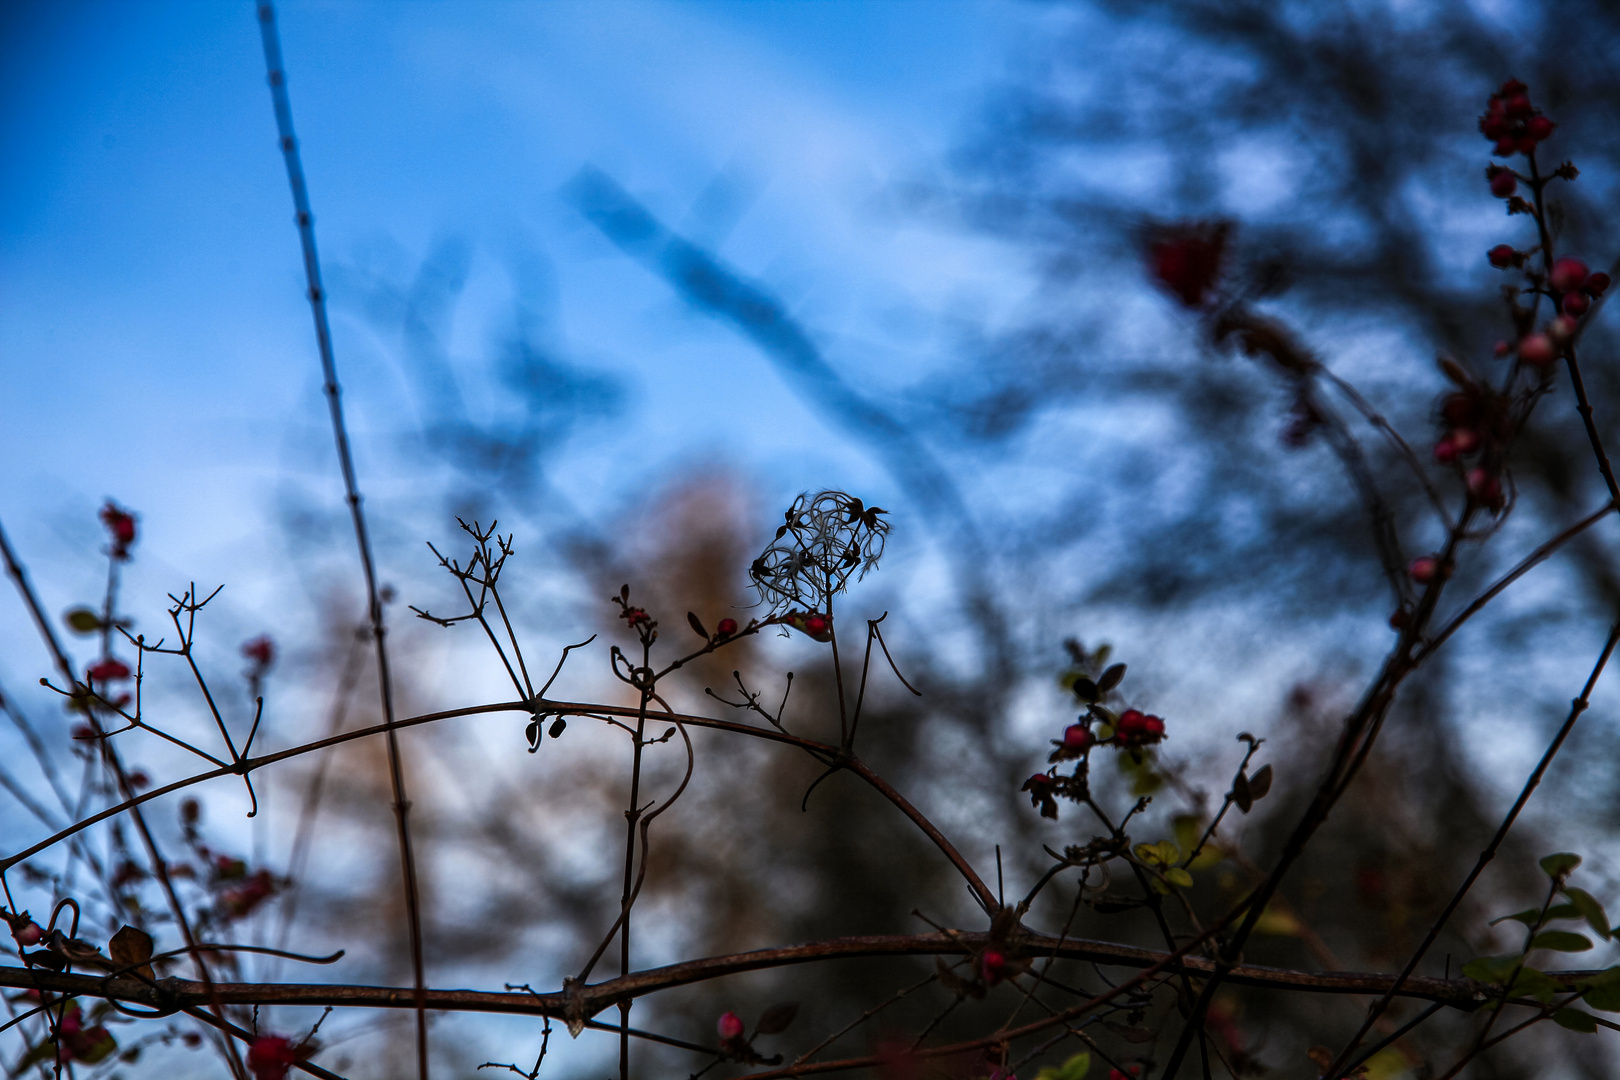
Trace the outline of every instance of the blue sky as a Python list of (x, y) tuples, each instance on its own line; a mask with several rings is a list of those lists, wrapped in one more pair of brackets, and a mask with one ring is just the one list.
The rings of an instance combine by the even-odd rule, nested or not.
[[(573, 441), (553, 472), (563, 493), (589, 514), (614, 514), (622, 499), (687, 462), (724, 462), (774, 496), (846, 483), (893, 502), (882, 471), (791, 392), (758, 353), (731, 330), (690, 311), (665, 284), (618, 252), (560, 194), (582, 166), (603, 168), (665, 220), (779, 294), (849, 380), (879, 393), (899, 388), (955, 349), (950, 319), (1014, 308), (1030, 287), (1020, 255), (896, 207), (897, 186), (936, 174), (1044, 15), (1004, 2), (890, 2), (359, 4), (293, 1), (279, 8), (284, 54), (332, 303), (336, 350), (364, 489), (383, 535), (393, 519), (413, 546), (445, 517), (441, 504), (424, 507), (412, 454), (416, 406), (402, 378), (400, 336), (372, 315), (377, 281), (404, 286), (436, 244), (464, 242), (469, 276), (446, 346), (473, 413), (496, 418), (509, 406), (488, 370), (522, 311), (539, 343), (562, 363), (617, 387), (617, 412)], [(0, 460), (0, 514), (53, 610), (92, 595), (101, 573), (94, 509), (110, 495), (143, 515), (131, 601), (157, 606), (178, 581), (226, 582), (243, 619), (287, 586), (289, 557), (276, 532), (276, 498), (289, 482), (341, 521), (338, 480), (252, 4), (58, 3), (8, 7), (0, 80)], [(32, 682), (27, 663), (0, 667), (6, 683)], [(9, 618), (0, 640), (32, 649)], [(432, 568), (386, 564), (385, 575)]]
[[(562, 186), (586, 164), (606, 170), (661, 217), (776, 291), (844, 374), (861, 387), (892, 391), (953, 352), (951, 318), (1014, 308), (1030, 286), (1016, 254), (897, 209), (896, 185), (935, 174), (1041, 16), (1031, 8), (1002, 2), (282, 3), (279, 12), (290, 87), (332, 300), (336, 345), (361, 475), (391, 581), (433, 576), (419, 542), (446, 524), (437, 493), (424, 505), (409, 448), (415, 405), (401, 375), (399, 337), (367, 312), (378, 282), (405, 283), (436, 244), (465, 241), (469, 277), (447, 346), (472, 412), (497, 417), (507, 405), (487, 367), (523, 312), (536, 339), (561, 361), (619, 387), (619, 412), (568, 445), (557, 483), (587, 513), (615, 516), (626, 498), (687, 462), (725, 463), (775, 496), (845, 482), (891, 499), (882, 471), (789, 390), (757, 352), (728, 329), (693, 313), (660, 281), (618, 252), (561, 197)], [(108, 495), (141, 512), (142, 535), (125, 591), (143, 630), (160, 633), (165, 593), (189, 582), (227, 584), (207, 632), (213, 670), (235, 673), (235, 643), (269, 626), (285, 638), (318, 606), (285, 602), (300, 577), (276, 513), (289, 484), (341, 527), (343, 515), (286, 183), (275, 134), (252, 3), (46, 3), (8, 6), (0, 17), (0, 472), (0, 516), (52, 614), (96, 596), (104, 569), (94, 512)], [(35, 683), (45, 660), (14, 597), (0, 598), (0, 683), (52, 732), (63, 714)], [(234, 791), (210, 792), (221, 828), (242, 828)], [(191, 721), (185, 687), (163, 682), (175, 724)], [(187, 766), (147, 746), (137, 752), (161, 775)], [(332, 556), (352, 572), (352, 547), (339, 530)], [(270, 722), (302, 725), (295, 700)]]

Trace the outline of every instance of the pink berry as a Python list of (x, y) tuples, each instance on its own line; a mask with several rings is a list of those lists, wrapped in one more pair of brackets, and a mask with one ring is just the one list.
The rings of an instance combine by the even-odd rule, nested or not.
[(30, 920), (19, 929), (13, 929), (12, 935), (19, 945), (26, 947), (38, 944), (44, 938), (44, 930), (36, 923)]
[(1556, 354), (1556, 350), (1551, 340), (1546, 334), (1536, 333), (1528, 336), (1521, 341), (1519, 347), (1519, 356), (1522, 361), (1533, 366), (1544, 367), (1552, 363)]
[(738, 624), (736, 620), (729, 618), (721, 619), (717, 626), (717, 632), (719, 637), (729, 637), (737, 633), (738, 628)]
[(1587, 265), (1579, 259), (1571, 257), (1562, 257), (1554, 262), (1549, 275), (1549, 283), (1553, 289), (1559, 292), (1568, 292), (1579, 289), (1590, 275)]
[(1063, 745), (1065, 749), (1077, 751), (1086, 749), (1092, 741), (1092, 733), (1086, 726), (1077, 723), (1069, 726), (1064, 730)]
[(1437, 461), (1443, 464), (1449, 464), (1455, 461), (1460, 453), (1453, 438), (1449, 435), (1441, 438), (1434, 447), (1434, 455)]
[(1561, 343), (1570, 339), (1574, 334), (1578, 326), (1577, 320), (1568, 315), (1559, 315), (1550, 321), (1547, 328), (1547, 334), (1554, 343)]
[(981, 955), (980, 962), (981, 970), (986, 981), (993, 985), (999, 982), (1004, 978), (1007, 965), (1007, 957), (998, 950), (988, 949)]
[(1411, 561), (1408, 570), (1409, 575), (1414, 582), (1425, 585), (1434, 579), (1438, 571), (1438, 562), (1433, 556), (1422, 556)]
[(1527, 121), (1526, 130), (1530, 138), (1540, 142), (1550, 137), (1557, 125), (1545, 116), (1534, 116)]
[(1488, 260), (1492, 266), (1500, 269), (1509, 267), (1514, 264), (1517, 258), (1517, 251), (1509, 244), (1499, 244), (1488, 251)]
[(1586, 312), (1590, 304), (1590, 299), (1584, 292), (1569, 292), (1564, 295), (1561, 304), (1562, 311), (1565, 315), (1577, 318)]
[(1500, 198), (1506, 198), (1515, 194), (1517, 187), (1517, 177), (1508, 169), (1499, 169), (1490, 179), (1489, 184), (1492, 194)]
[(1599, 272), (1589, 276), (1583, 285), (1583, 290), (1593, 297), (1601, 296), (1610, 285), (1610, 277), (1607, 273)]
[(1467, 454), (1476, 449), (1479, 443), (1479, 436), (1475, 430), (1468, 428), (1459, 428), (1452, 431), (1449, 435), (1459, 454)]
[(728, 1011), (719, 1018), (717, 1025), (717, 1031), (722, 1041), (729, 1041), (742, 1038), (745, 1031), (745, 1026), (742, 1020), (733, 1012)]

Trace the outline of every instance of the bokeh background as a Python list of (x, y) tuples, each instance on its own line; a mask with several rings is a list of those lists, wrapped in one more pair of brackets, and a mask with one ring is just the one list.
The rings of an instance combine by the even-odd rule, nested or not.
[[(1293, 400), (1271, 371), (1208, 349), (1196, 324), (1143, 273), (1143, 239), (1156, 222), (1232, 219), (1232, 273), (1420, 446), (1431, 442), (1440, 350), (1484, 371), (1507, 325), (1485, 248), (1528, 239), (1486, 190), (1475, 118), (1495, 85), (1516, 74), (1562, 126), (1552, 149), (1583, 170), (1564, 198), (1562, 248), (1607, 266), (1620, 157), (1620, 18), (1605, 4), (818, 3), (281, 4), (282, 42), (326, 273), (351, 432), (391, 606), (404, 707), (412, 713), (510, 697), (500, 666), (473, 632), (413, 621), (406, 605), (449, 612), (457, 595), (425, 544), (460, 549), (454, 518), (496, 519), (517, 538), (505, 584), (533, 666), (598, 631), (558, 680), (567, 696), (611, 695), (604, 646), (618, 634), (607, 597), (625, 580), (678, 640), (686, 612), (747, 617), (746, 567), (796, 492), (841, 487), (891, 511), (891, 551), (843, 610), (878, 615), (919, 700), (879, 676), (866, 753), (987, 868), (1001, 844), (1010, 892), (1045, 869), (1040, 847), (1089, 840), (1087, 823), (1041, 821), (1016, 789), (1069, 719), (1067, 638), (1129, 662), (1128, 695), (1172, 726), (1145, 840), (1218, 801), (1246, 730), (1267, 738), (1279, 788), (1234, 834), (1260, 867), (1312, 782), (1336, 721), (1387, 648), (1389, 601), (1357, 494), (1326, 445), (1289, 439)], [(273, 636), (264, 737), (280, 746), (374, 719), (374, 690), (351, 661), (362, 605), (251, 4), (21, 3), (0, 12), (0, 517), (52, 613), (99, 598), (106, 570), (96, 510), (110, 496), (141, 515), (121, 602), (142, 633), (163, 634), (168, 593), (225, 585), (203, 618), (198, 653), (234, 724), (250, 721), (241, 642)], [(1285, 892), (1291, 919), (1251, 950), (1260, 962), (1376, 971), (1397, 966), (1489, 834), (1586, 674), (1620, 594), (1609, 523), (1519, 585), (1406, 693), (1375, 763)], [(423, 850), (434, 985), (555, 987), (589, 952), (614, 902), (624, 747), (580, 720), (531, 757), (514, 715), (415, 730), (404, 739)], [(912, 930), (981, 919), (929, 849), (853, 782), (830, 780), (800, 812), (813, 764), (758, 747), (701, 739), (695, 785), (657, 833), (636, 966), (832, 934)], [(349, 958), (315, 975), (249, 964), (253, 976), (408, 982), (381, 750), (357, 747), (267, 777), (255, 820), (239, 787), (206, 789), (203, 827), (214, 842), (297, 880), (245, 930)], [(1507, 947), (1484, 923), (1532, 898), (1536, 855), (1579, 849), (1587, 889), (1615, 900), (1615, 696), (1604, 689), (1435, 964)], [(1460, 597), (1603, 499), (1566, 387), (1559, 387), (1518, 449), (1516, 514), (1459, 572)], [(702, 1040), (720, 1011), (773, 996), (807, 1003), (784, 1049), (802, 1049), (928, 969), (850, 962), (677, 992), (638, 1008), (638, 1022)], [(1235, 991), (1222, 1005), (1238, 1050), (1282, 1076), (1313, 1075), (1304, 1050), (1353, 1030), (1360, 1005)], [(803, 730), (828, 723), (825, 656), (808, 642), (767, 638), (693, 675), (677, 699), (697, 707), (737, 669), (773, 689), (790, 669)], [(72, 770), (67, 725), (21, 605), (0, 600), (0, 690)], [(406, 1016), (329, 1019), (322, 1062), (358, 1076), (396, 1075), (411, 1054)], [(534, 1056), (536, 1024), (448, 1015), (433, 1028), (443, 1074)], [(1613, 1076), (1613, 1039), (1562, 1034), (1509, 1048), (1478, 1076)], [(1362, 438), (1412, 552), (1439, 540), (1420, 494), (1365, 428)], [(188, 671), (159, 664), (149, 673), (146, 706), (179, 732), (210, 725)], [(1587, 378), (1603, 425), (1619, 406), (1611, 331), (1591, 330)], [(556, 1037), (547, 1069), (583, 1077), (608, 1068), (611, 1039)], [(1078, 932), (1158, 944), (1147, 919), (1084, 913)], [(213, 1075), (201, 1055), (156, 1047), (126, 1072)], [(1199, 902), (1211, 911), (1252, 869), (1234, 858), (1200, 876)], [(129, 741), (125, 756), (163, 779), (190, 767), (162, 743)], [(1382, 1068), (1413, 1073), (1461, 1030), (1440, 1025)], [(0, 796), (7, 849), (47, 833), (12, 796)], [(886, 1014), (886, 1032), (920, 1028), (949, 1000), (938, 992)], [(0, 747), (19, 786), (44, 789), (14, 724)], [(649, 247), (624, 228), (628, 213), (650, 214), (672, 240)], [(693, 1057), (647, 1051), (644, 1075), (696, 1069)], [(782, 314), (769, 326), (739, 315), (739, 296)], [(1031, 921), (1060, 926), (1073, 886)], [(942, 1032), (995, 1022), (966, 1008)], [(153, 813), (178, 846), (177, 806)], [(289, 1033), (315, 1017), (278, 1009)], [(1132, 781), (1109, 778), (1122, 810)]]

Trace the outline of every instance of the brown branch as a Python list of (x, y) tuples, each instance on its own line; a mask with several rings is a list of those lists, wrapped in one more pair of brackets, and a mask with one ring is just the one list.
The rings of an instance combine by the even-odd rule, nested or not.
[[(988, 946), (991, 937), (985, 932), (951, 931), (909, 935), (879, 935), (835, 938), (811, 943), (693, 960), (633, 973), (574, 990), (545, 993), (426, 989), (428, 1007), (434, 1009), (564, 1017), (571, 1006), (590, 1015), (624, 1002), (673, 988), (745, 972), (829, 960), (884, 956), (970, 955)], [(210, 1003), (210, 995), (200, 982), (170, 977), (151, 984), (135, 979), (57, 973), (38, 968), (0, 967), (0, 986), (37, 989), (85, 997), (110, 998), (161, 1009)], [(1017, 953), (1031, 957), (1050, 956), (1099, 964), (1143, 969), (1146, 977), (1163, 972), (1203, 977), (1216, 971), (1217, 962), (1182, 951), (1171, 953), (1108, 942), (1024, 932), (1017, 940)], [(413, 988), (341, 984), (215, 983), (213, 990), (226, 1005), (289, 1005), (415, 1008)], [(1336, 994), (1372, 994), (1386, 992), (1399, 978), (1391, 974), (1307, 971), (1242, 964), (1229, 969), (1229, 981), (1262, 988)], [(1480, 984), (1465, 978), (1412, 977), (1403, 981), (1397, 993), (1470, 1011), (1486, 999)], [(1595, 974), (1591, 971), (1550, 972), (1552, 977), (1568, 984)]]

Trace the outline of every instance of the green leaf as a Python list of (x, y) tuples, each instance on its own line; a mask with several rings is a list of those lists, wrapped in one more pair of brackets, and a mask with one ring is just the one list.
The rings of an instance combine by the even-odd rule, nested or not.
[(1089, 1072), (1091, 1061), (1090, 1053), (1082, 1052), (1069, 1057), (1055, 1073), (1057, 1080), (1084, 1080)]
[(1620, 1012), (1620, 985), (1608, 985), (1591, 988), (1582, 993), (1582, 998), (1589, 1006), (1603, 1011)]
[(64, 614), (64, 621), (69, 628), (76, 633), (86, 635), (98, 632), (102, 627), (102, 622), (99, 616), (90, 608), (81, 606), (70, 610)]
[(1564, 952), (1577, 952), (1590, 950), (1593, 946), (1591, 941), (1584, 935), (1568, 931), (1558, 931), (1545, 931), (1536, 935), (1531, 944), (1531, 949), (1547, 949)]
[(1171, 884), (1181, 888), (1191, 888), (1194, 883), (1192, 876), (1188, 871), (1179, 867), (1173, 867), (1165, 871), (1164, 876)]
[(1105, 693), (1114, 689), (1122, 680), (1127, 670), (1125, 664), (1121, 663), (1110, 666), (1104, 671), (1097, 681), (1098, 688)]
[(1512, 920), (1518, 921), (1528, 926), (1536, 925), (1541, 916), (1540, 910), (1532, 908), (1512, 914), (1499, 917), (1490, 921), (1488, 925), (1494, 926), (1503, 921)]
[(1595, 1017), (1578, 1009), (1568, 1008), (1562, 1008), (1553, 1013), (1552, 1018), (1555, 1023), (1569, 1030), (1585, 1033), (1595, 1033), (1598, 1025)]
[(1512, 996), (1531, 996), (1545, 1004), (1551, 1002), (1556, 996), (1564, 991), (1564, 987), (1546, 974), (1533, 968), (1524, 967), (1514, 979), (1510, 992)]
[(1523, 960), (1522, 954), (1510, 954), (1501, 956), (1477, 958), (1462, 967), (1461, 971), (1464, 976), (1483, 982), (1494, 983), (1504, 983)]
[(1577, 854), (1565, 852), (1550, 855), (1543, 858), (1539, 861), (1539, 865), (1549, 877), (1556, 878), (1565, 877), (1580, 865), (1583, 859)]
[(1606, 940), (1612, 937), (1606, 914), (1600, 902), (1584, 890), (1567, 886), (1563, 891), (1571, 902), (1570, 906), (1578, 911), (1595, 933)]

